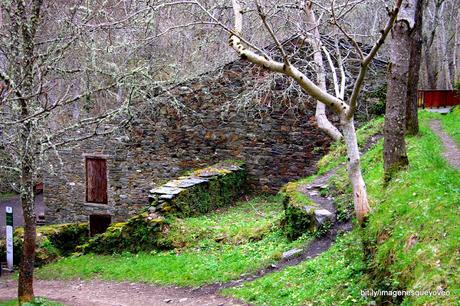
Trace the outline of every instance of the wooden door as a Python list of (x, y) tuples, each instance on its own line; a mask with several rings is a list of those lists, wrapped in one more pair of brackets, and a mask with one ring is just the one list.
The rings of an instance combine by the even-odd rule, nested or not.
[(87, 185), (86, 192), (86, 202), (92, 203), (96, 203), (107, 204), (107, 167), (105, 159), (95, 158), (86, 158), (86, 181)]

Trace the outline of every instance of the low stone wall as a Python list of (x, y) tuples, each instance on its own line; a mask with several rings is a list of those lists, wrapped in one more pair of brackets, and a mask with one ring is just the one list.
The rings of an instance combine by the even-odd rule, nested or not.
[(185, 217), (207, 213), (215, 209), (233, 204), (244, 192), (246, 188), (247, 172), (244, 163), (236, 161), (223, 161), (209, 167), (193, 171), (189, 175), (180, 177), (150, 191), (151, 204), (143, 210), (145, 211), (131, 218), (126, 222), (114, 223), (103, 233), (95, 236), (86, 244), (81, 246), (80, 250), (85, 253), (109, 254), (127, 251), (134, 252), (145, 251), (153, 249), (167, 249), (171, 247), (165, 236), (170, 224), (177, 217)]
[[(36, 254), (35, 265), (40, 266), (54, 261), (63, 256), (67, 256), (75, 252), (78, 245), (86, 243), (89, 239), (89, 228), (87, 223), (76, 223), (72, 224), (63, 224), (37, 227)], [(23, 228), (18, 228), (14, 231), (13, 248), (14, 253), (13, 256), (14, 264), (18, 265), (20, 262), (23, 244)], [(3, 239), (0, 243), (0, 261), (5, 261), (6, 257), (6, 249), (5, 242)]]
[(168, 214), (175, 214), (184, 217), (206, 213), (220, 207), (226, 206), (233, 203), (237, 198), (243, 194), (246, 188), (246, 171), (245, 166), (242, 162), (232, 161), (224, 161), (203, 169), (193, 171), (190, 175), (180, 177), (150, 191), (150, 195), (151, 203), (149, 208), (149, 212), (157, 212), (163, 215)]
[(84, 253), (111, 254), (116, 253), (145, 251), (160, 248), (168, 248), (168, 245), (162, 246), (161, 243), (162, 234), (168, 229), (169, 220), (155, 213), (149, 213), (145, 212), (134, 216), (126, 222), (114, 223), (103, 233), (95, 236), (89, 240), (89, 242), (78, 247), (78, 250)]

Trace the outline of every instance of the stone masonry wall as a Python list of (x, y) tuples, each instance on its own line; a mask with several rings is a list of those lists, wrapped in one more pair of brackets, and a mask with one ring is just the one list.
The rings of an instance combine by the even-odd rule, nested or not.
[[(161, 99), (157, 105), (141, 104), (137, 107), (138, 112), (128, 129), (110, 139), (94, 139), (74, 148), (59, 152), (63, 163), (60, 167), (56, 161), (56, 175), (46, 174), (44, 191), (47, 223), (87, 221), (89, 214), (112, 214), (112, 221), (123, 221), (147, 204), (149, 190), (186, 171), (228, 159), (242, 160), (247, 165), (250, 187), (258, 190), (275, 192), (282, 185), (291, 180), (313, 173), (316, 163), (328, 148), (331, 140), (317, 128), (314, 116), (316, 102), (293, 94), (286, 95), (289, 84), (283, 79), (272, 83), (270, 93), (264, 92), (249, 99), (251, 103), (244, 107), (234, 101), (240, 101), (242, 97), (255, 91), (265, 83), (270, 74), (239, 60), (224, 66), (221, 70), (211, 73), (177, 86)], [(107, 158), (108, 176), (108, 205), (85, 203), (85, 154), (99, 154)], [(179, 113), (172, 105), (171, 99), (184, 105)]]

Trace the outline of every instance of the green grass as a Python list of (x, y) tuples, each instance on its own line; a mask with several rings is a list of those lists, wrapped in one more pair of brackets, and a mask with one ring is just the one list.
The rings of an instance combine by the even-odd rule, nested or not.
[(364, 288), (361, 282), (365, 267), (360, 246), (359, 236), (352, 233), (343, 236), (326, 252), (314, 259), (269, 275), (250, 283), (246, 283), (241, 287), (230, 288), (223, 291), (224, 295), (236, 297), (255, 305), (306, 305), (311, 303), (315, 305), (335, 305), (339, 304), (354, 305), (361, 304), (365, 302), (360, 296), (360, 290)]
[[(52, 301), (42, 297), (36, 297), (32, 302), (21, 304), (24, 306), (63, 306), (65, 305), (54, 301)], [(17, 306), (18, 304), (18, 300), (16, 299), (11, 299), (13, 300), (4, 301), (0, 301), (0, 306)]]
[(453, 111), (446, 115), (441, 117), (442, 125), (443, 129), (452, 137), (454, 138), (458, 146), (460, 147), (460, 106), (458, 106), (453, 109)]
[[(371, 204), (373, 211), (366, 229), (363, 234), (358, 228), (341, 238), (333, 248), (311, 261), (267, 276), (237, 288), (227, 289), (225, 293), (257, 305), (302, 305), (311, 303), (315, 305), (366, 305), (372, 300), (360, 297), (360, 291), (365, 289), (435, 291), (439, 289), (451, 292), (448, 297), (431, 296), (407, 297), (403, 300), (393, 300), (394, 303), (406, 305), (455, 305), (460, 299), (460, 254), (458, 250), (460, 243), (460, 173), (449, 167), (441, 155), (442, 149), (440, 141), (427, 126), (428, 121), (433, 115), (422, 112), (420, 116), (421, 122), (421, 136), (407, 138), (410, 167), (397, 175), (385, 189), (383, 183), (382, 141), (376, 146), (363, 155), (362, 166)], [(362, 235), (370, 245), (371, 254), (369, 258), (363, 258), (361, 240)], [(345, 181), (346, 171), (338, 171), (333, 180)], [(335, 159), (330, 159), (332, 163), (336, 163)], [(384, 301), (377, 299), (377, 304)]]
[(209, 283), (228, 281), (237, 278), (242, 274), (254, 271), (279, 260), (283, 252), (304, 243), (308, 237), (290, 243), (278, 228), (279, 223), (282, 216), (282, 205), (279, 197), (263, 196), (205, 216), (183, 219), (173, 225), (166, 239), (172, 240), (176, 247), (173, 251), (132, 254), (128, 253), (109, 256), (102, 256), (91, 254), (78, 257), (69, 257), (47, 266), (37, 269), (37, 277), (43, 279), (73, 279), (77, 278), (86, 279), (97, 278), (106, 280), (129, 281), (137, 281), (161, 284), (173, 284), (183, 286), (197, 286)]
[(199, 246), (207, 241), (216, 241), (225, 244), (239, 245), (254, 241), (260, 240), (267, 234), (277, 229), (283, 215), (283, 211), (280, 196), (273, 196), (263, 195), (246, 202), (241, 202), (230, 208), (219, 209), (209, 214), (201, 216), (182, 219), (178, 219), (172, 226), (166, 237), (173, 245), (177, 249), (187, 249)]
[[(330, 152), (321, 159), (318, 163), (318, 174), (320, 175), (336, 167), (341, 164), (345, 164), (346, 160), (346, 148), (345, 144), (342, 140), (336, 142), (332, 144)], [(369, 139), (373, 136), (379, 133), (383, 130), (384, 118), (380, 117), (369, 122), (357, 129), (357, 135), (358, 145), (361, 151), (363, 149)]]

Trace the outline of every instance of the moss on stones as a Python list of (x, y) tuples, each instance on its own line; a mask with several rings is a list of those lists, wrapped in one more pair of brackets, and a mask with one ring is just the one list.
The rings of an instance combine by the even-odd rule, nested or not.
[[(78, 245), (86, 243), (89, 238), (88, 223), (71, 223), (69, 224), (63, 224), (38, 227), (37, 229), (36, 252), (35, 265), (40, 266), (51, 262), (63, 256), (70, 255), (76, 251)], [(14, 263), (17, 264), (20, 262), (23, 244), (23, 228), (18, 228), (14, 231), (13, 250)], [(6, 256), (6, 250), (5, 241), (0, 241), (0, 258), (4, 259)]]
[(163, 215), (175, 215), (181, 217), (187, 217), (206, 213), (218, 208), (230, 205), (240, 197), (246, 191), (246, 180), (247, 172), (243, 162), (227, 160), (206, 168), (195, 170), (188, 176), (184, 176), (177, 180), (171, 181), (162, 186), (151, 191), (152, 195), (152, 202), (149, 208), (149, 212), (157, 212)]
[(291, 182), (281, 187), (280, 193), (283, 198), (283, 204), (285, 215), (283, 222), (283, 229), (288, 239), (295, 240), (304, 234), (309, 232), (312, 233), (316, 232), (318, 228), (315, 218), (315, 210), (320, 208), (316, 203), (312, 202), (310, 198), (298, 190), (299, 186), (299, 182)]
[(115, 223), (110, 226), (104, 233), (96, 235), (85, 244), (79, 247), (80, 251), (84, 253), (111, 254), (116, 253), (145, 251), (160, 248), (166, 248), (169, 246), (163, 245), (161, 237), (165, 231), (169, 229), (169, 221), (160, 215), (153, 213), (142, 213), (130, 218), (127, 222)]
[(111, 254), (115, 253), (147, 251), (155, 249), (164, 249), (171, 248), (170, 241), (165, 237), (170, 225), (177, 217), (182, 218), (206, 213), (218, 208), (233, 204), (245, 191), (247, 173), (243, 163), (235, 161), (224, 161), (210, 167), (193, 171), (190, 175), (180, 177), (165, 184), (151, 191), (151, 204), (140, 214), (134, 216), (126, 222), (113, 224), (103, 233), (95, 236), (79, 248), (81, 252), (86, 253), (92, 252), (100, 254)]

